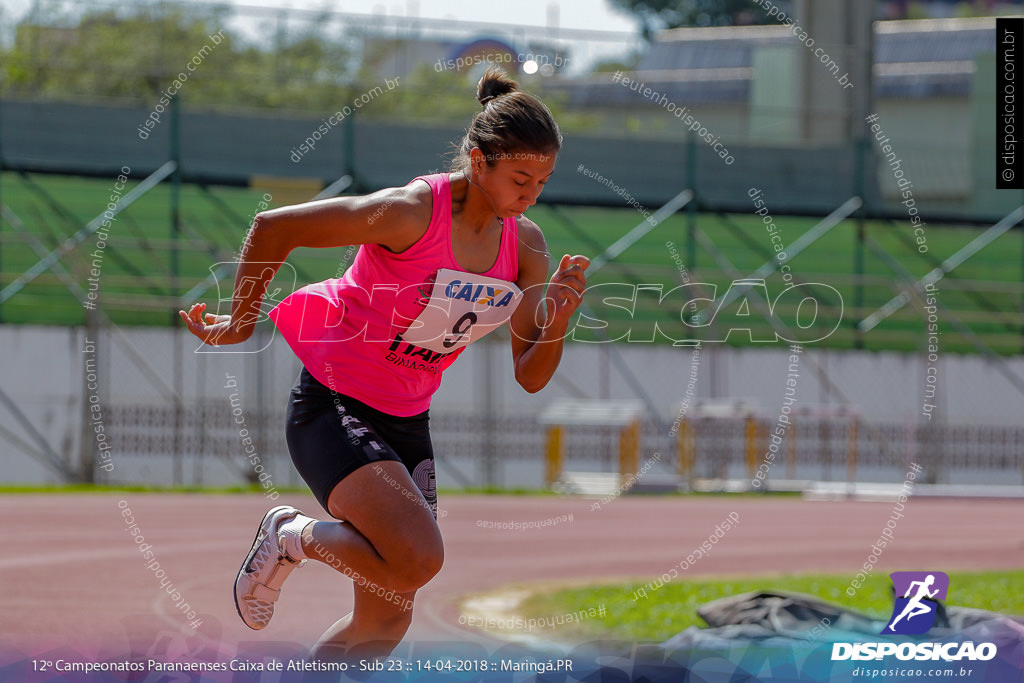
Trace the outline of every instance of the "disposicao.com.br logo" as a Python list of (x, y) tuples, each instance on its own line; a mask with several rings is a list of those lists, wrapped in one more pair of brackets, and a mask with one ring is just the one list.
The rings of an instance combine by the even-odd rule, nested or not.
[(891, 634), (916, 635), (925, 633), (933, 627), (939, 600), (946, 599), (949, 583), (948, 576), (942, 572), (895, 572), (890, 575), (894, 583), (895, 602), (892, 616), (888, 624), (881, 633), (886, 635)]
[[(934, 624), (939, 600), (946, 599), (949, 586), (949, 577), (943, 572), (931, 571), (927, 572), (895, 572), (889, 575), (893, 581), (895, 596), (893, 612), (885, 628), (881, 631), (881, 635), (920, 635), (930, 630)], [(879, 660), (894, 655), (898, 660), (988, 661), (998, 653), (994, 643), (957, 642), (885, 642), (833, 643), (831, 660)]]

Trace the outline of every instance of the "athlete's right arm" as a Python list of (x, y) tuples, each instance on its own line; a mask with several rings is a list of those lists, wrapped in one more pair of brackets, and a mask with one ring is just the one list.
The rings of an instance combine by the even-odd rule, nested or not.
[(206, 314), (206, 303), (196, 303), (187, 311), (179, 311), (191, 332), (206, 343), (218, 345), (243, 342), (251, 336), (259, 316), (261, 301), (270, 282), (289, 253), (297, 247), (325, 248), (375, 243), (395, 252), (401, 252), (413, 245), (425, 232), (430, 222), (432, 206), (430, 188), (424, 183), (414, 183), (406, 187), (385, 189), (365, 196), (335, 198), (264, 211), (257, 215), (247, 235), (236, 274), (230, 315)]
[(424, 183), (418, 182), (405, 187), (384, 189), (369, 195), (328, 199), (269, 210), (258, 214), (250, 232), (254, 245), (257, 237), (265, 251), (264, 256), (279, 257), (282, 262), (289, 252), (297, 247), (328, 248), (373, 243), (381, 245), (394, 252), (404, 251), (418, 240), (429, 225), (432, 206), (430, 188)]

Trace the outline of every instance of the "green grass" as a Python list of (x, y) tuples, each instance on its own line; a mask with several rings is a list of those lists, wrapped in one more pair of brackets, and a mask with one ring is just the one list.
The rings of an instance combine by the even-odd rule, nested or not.
[[(264, 494), (267, 490), (259, 486), (238, 485), (222, 486), (168, 486), (125, 484), (22, 484), (0, 483), (0, 495), (11, 494), (103, 494), (111, 492), (174, 493), (222, 494)], [(472, 487), (464, 489), (438, 489), (438, 496), (478, 495), (555, 496), (560, 495), (548, 489), (534, 489), (522, 487), (509, 489), (494, 487)], [(308, 494), (308, 489), (303, 486), (275, 488), (279, 493)]]
[[(27, 495), (38, 494), (56, 495), (73, 494), (104, 494), (114, 492), (153, 493), (237, 494), (263, 494), (268, 491), (260, 486), (235, 485), (225, 486), (167, 486), (132, 484), (16, 484), (0, 483), (0, 495), (23, 494)], [(301, 487), (276, 487), (279, 493), (308, 493), (308, 489)]]
[[(882, 572), (870, 575), (851, 598), (845, 594), (854, 576), (817, 574), (747, 577), (716, 579), (675, 580), (653, 590), (649, 584), (637, 583), (562, 590), (535, 594), (519, 606), (518, 613), (525, 618), (537, 618), (566, 613), (575, 613), (604, 605), (606, 614), (572, 624), (558, 635), (565, 639), (618, 638), (629, 640), (662, 641), (691, 626), (707, 626), (696, 613), (697, 607), (717, 599), (757, 590), (782, 590), (810, 595), (880, 620), (890, 617), (892, 605), (890, 578)], [(949, 572), (950, 586), (947, 605), (976, 608), (1012, 615), (1024, 615), (1024, 570), (977, 572)], [(633, 592), (646, 586), (646, 599)]]
[(550, 489), (524, 487), (504, 488), (497, 486), (476, 486), (456, 489), (448, 488), (437, 488), (437, 496), (474, 495), (533, 496), (553, 497), (561, 495)]
[[(181, 193), (182, 235), (175, 241), (170, 233), (170, 186), (163, 183), (123, 212), (111, 225), (100, 278), (105, 308), (116, 323), (130, 325), (169, 325), (179, 297), (209, 275), (211, 264), (234, 259), (253, 214), (259, 209), (263, 189), (183, 186)], [(1021, 285), (1021, 252), (1024, 247), (1024, 231), (1011, 231), (967, 262), (941, 284), (941, 302), (955, 311), (981, 338), (1001, 353), (1019, 353), (1022, 347), (1024, 289)], [(893, 275), (882, 261), (869, 252), (865, 256), (864, 302), (855, 310), (854, 257), (857, 222), (845, 221), (789, 263), (799, 281), (826, 284), (838, 291), (842, 302), (821, 286), (813, 292), (824, 305), (808, 336), (819, 336), (841, 323), (820, 345), (849, 349), (854, 344), (853, 324), (889, 300), (895, 293)], [(35, 175), (31, 180), (61, 204), (56, 208), (15, 173), (0, 175), (0, 196), (48, 251), (105, 209), (114, 180)], [(708, 252), (698, 247), (693, 263), (686, 256), (688, 217), (680, 214), (668, 219), (590, 279), (592, 283), (661, 284), (665, 293), (682, 283), (668, 244), (673, 242), (693, 281), (712, 284), (722, 296), (734, 278)], [(544, 230), (555, 259), (564, 252), (595, 255), (642, 221), (635, 210), (576, 207), (555, 210), (540, 204), (528, 213)], [(928, 255), (916, 252), (908, 225), (869, 221), (865, 232), (918, 278), (977, 236), (979, 228), (928, 225)], [(51, 273), (45, 273), (0, 308), (3, 322), (67, 325), (84, 325), (84, 308)], [(771, 257), (769, 238), (759, 217), (750, 213), (724, 216), (700, 214), (696, 223), (745, 277)], [(656, 324), (675, 339), (695, 335), (678, 320), (684, 299), (657, 300), (654, 296), (641, 297), (633, 314), (593, 296), (587, 301), (608, 324), (611, 338), (649, 339)], [(272, 285), (284, 295), (305, 283), (337, 276), (345, 249), (328, 250), (296, 249)], [(864, 338), (868, 349), (919, 350), (925, 339), (922, 312), (909, 304)], [(7, 284), (39, 260), (25, 239), (5, 223), (0, 224), (0, 285)], [(722, 329), (749, 327), (755, 339), (774, 338), (772, 330), (755, 311), (750, 317), (735, 307), (718, 313), (713, 330), (696, 336), (718, 338)], [(94, 235), (64, 262), (78, 283), (86, 283), (96, 242)], [(814, 218), (774, 216), (786, 247), (819, 221)], [(943, 351), (973, 351), (972, 347), (944, 322)], [(768, 299), (775, 300), (786, 285), (777, 272), (766, 281)], [(793, 328), (797, 301), (779, 304), (777, 316)], [(171, 252), (179, 255), (179, 282), (171, 281)], [(741, 333), (732, 333), (727, 343), (747, 346), (752, 342)], [(213, 304), (218, 295), (214, 288), (199, 299)], [(221, 296), (230, 295), (231, 279), (221, 283)]]
[[(171, 493), (227, 494), (262, 494), (267, 491), (260, 486), (240, 485), (218, 486), (168, 486), (133, 484), (26, 484), (0, 483), (0, 495), (11, 494), (102, 494), (112, 492)], [(464, 495), (492, 495), (530, 497), (561, 497), (560, 493), (547, 489), (517, 487), (508, 489), (492, 486), (457, 488), (440, 488), (437, 493), (440, 498)], [(777, 497), (796, 497), (803, 494), (796, 492), (740, 492), (736, 493), (702, 492), (679, 493), (669, 492), (652, 494), (631, 493), (630, 496), (644, 496), (753, 497), (762, 499), (766, 496)], [(275, 488), (281, 493), (308, 494), (308, 489), (303, 486)]]
[[(133, 484), (22, 484), (0, 483), (0, 495), (11, 494), (101, 494), (112, 492), (168, 493), (225, 494), (264, 494), (267, 490), (259, 486), (240, 485), (218, 486), (168, 486)], [(561, 495), (548, 489), (535, 489), (522, 487), (507, 489), (491, 486), (460, 489), (438, 489), (438, 495), (443, 497), (465, 495), (542, 496), (549, 497)], [(308, 488), (301, 486), (293, 487), (275, 487), (278, 492), (288, 494), (309, 494)]]

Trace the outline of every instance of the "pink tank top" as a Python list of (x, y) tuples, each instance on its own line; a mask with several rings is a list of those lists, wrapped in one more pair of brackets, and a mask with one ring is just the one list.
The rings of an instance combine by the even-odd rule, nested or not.
[(342, 278), (307, 285), (287, 297), (268, 314), (305, 367), (319, 382), (341, 394), (350, 396), (390, 415), (411, 416), (426, 411), (444, 373), (464, 347), (507, 321), (523, 296), (514, 283), (518, 276), (518, 235), (516, 218), (504, 218), (500, 250), (493, 266), (483, 274), (468, 273), (456, 263), (451, 242), (451, 197), (448, 173), (416, 177), (432, 189), (432, 217), (425, 234), (412, 246), (398, 255), (375, 243), (360, 246), (353, 263)]

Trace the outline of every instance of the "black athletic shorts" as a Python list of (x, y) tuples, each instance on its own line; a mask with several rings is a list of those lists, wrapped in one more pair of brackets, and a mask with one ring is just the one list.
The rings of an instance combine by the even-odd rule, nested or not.
[[(286, 440), (293, 464), (326, 511), (330, 494), (341, 480), (362, 466), (384, 460), (398, 461), (404, 464), (436, 519), (437, 503), (433, 454), (428, 425), (428, 412), (409, 417), (392, 416), (326, 387), (303, 368), (291, 392), (287, 413)], [(403, 492), (401, 484), (387, 477), (386, 482), (405, 495), (415, 495), (415, 492)]]

